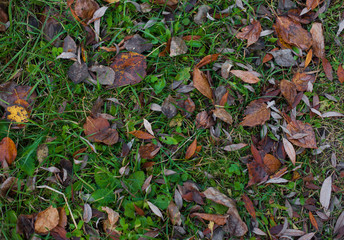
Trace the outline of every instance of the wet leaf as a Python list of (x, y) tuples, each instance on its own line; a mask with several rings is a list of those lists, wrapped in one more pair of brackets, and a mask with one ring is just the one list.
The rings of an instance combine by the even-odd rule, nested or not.
[(248, 47), (258, 41), (262, 28), (260, 22), (256, 20), (253, 20), (251, 24), (241, 29), (241, 32), (237, 33), (236, 36), (239, 39), (247, 39), (247, 47)]
[(267, 105), (257, 100), (253, 100), (247, 107), (244, 113), (246, 115), (240, 125), (252, 127), (259, 125), (263, 125), (264, 123), (270, 119), (270, 115), (271, 111), (270, 108), (267, 108)]
[(120, 53), (116, 56), (115, 61), (111, 64), (111, 68), (115, 71), (115, 80), (113, 86), (118, 87), (126, 85), (131, 85), (136, 84), (142, 81), (146, 76), (146, 72), (147, 64), (145, 56), (134, 52), (128, 52), (126, 53)]
[(324, 57), (322, 59), (322, 63), (325, 74), (327, 78), (331, 81), (333, 80), (333, 73), (332, 75), (333, 70), (331, 65), (329, 61)]
[(152, 135), (148, 133), (144, 132), (140, 130), (135, 130), (137, 131), (132, 131), (128, 133), (131, 134), (140, 139), (141, 139), (147, 140), (152, 139), (156, 138)]
[(293, 146), (287, 139), (283, 138), (283, 144), (285, 151), (293, 164), (294, 166), (296, 162), (296, 154), (295, 150)]
[(283, 79), (280, 84), (280, 89), (282, 94), (286, 99), (290, 106), (292, 106), (295, 100), (297, 93), (296, 87), (294, 83)]
[(267, 172), (270, 176), (271, 175), (278, 171), (278, 170), (281, 166), (281, 163), (277, 158), (270, 154), (266, 154), (263, 159), (264, 164), (267, 168)]
[(129, 51), (134, 52), (141, 54), (142, 52), (151, 50), (153, 46), (153, 45), (139, 35), (137, 34), (135, 34), (135, 35), (124, 43), (124, 47)]
[(93, 65), (89, 70), (97, 73), (97, 78), (95, 82), (97, 84), (99, 81), (99, 84), (104, 85), (111, 85), (114, 83), (115, 79), (115, 73), (113, 69), (112, 68), (101, 65)]
[(195, 153), (197, 146), (197, 139), (195, 139), (188, 148), (185, 155), (185, 159), (187, 160), (191, 158), (195, 155)]
[(160, 149), (157, 145), (150, 143), (149, 144), (141, 146), (140, 145), (139, 151), (139, 155), (140, 153), (141, 158), (146, 159), (153, 159)]
[(308, 86), (309, 82), (313, 84), (315, 81), (315, 76), (312, 74), (308, 74), (304, 72), (300, 73), (298, 72), (294, 74), (292, 81), (295, 85), (297, 90), (300, 91), (306, 91), (308, 90)]
[(169, 216), (170, 219), (172, 224), (180, 226), (182, 222), (181, 218), (181, 214), (177, 205), (172, 201), (171, 201), (167, 209)]
[(8, 162), (7, 163), (7, 165), (11, 165), (14, 161), (16, 159), (17, 153), (17, 149), (15, 143), (8, 137), (4, 137), (0, 143), (0, 163), (3, 167), (4, 165), (4, 161)]
[(201, 218), (202, 219), (216, 223), (216, 224), (221, 226), (226, 224), (227, 223), (228, 215), (227, 216), (225, 215), (212, 214), (202, 213), (193, 213), (189, 216), (193, 217), (197, 217), (196, 216)]
[(83, 126), (85, 135), (88, 136), (88, 139), (95, 142), (101, 142), (107, 145), (112, 145), (118, 142), (118, 132), (114, 129), (110, 128), (110, 124), (109, 124), (108, 120), (105, 119), (101, 117), (97, 117), (95, 118), (90, 116), (86, 118), (86, 122)]
[(187, 47), (183, 39), (179, 37), (172, 37), (170, 45), (170, 57), (174, 57), (179, 55), (187, 53)]
[(245, 207), (248, 212), (255, 221), (256, 218), (256, 212), (254, 208), (253, 204), (250, 198), (245, 194), (243, 194), (242, 197), (243, 201), (245, 205)]
[(216, 108), (213, 112), (213, 114), (215, 117), (220, 119), (225, 122), (229, 124), (232, 124), (233, 122), (232, 116), (223, 108)]
[(344, 83), (344, 70), (342, 66), (343, 65), (339, 65), (337, 71), (337, 73), (338, 79), (340, 83)]
[[(309, 123), (305, 123), (301, 121), (298, 120), (290, 122), (287, 126), (287, 128), (291, 134), (292, 135), (287, 134), (287, 139), (292, 143), (297, 146), (305, 148), (317, 148), (316, 144), (316, 140), (314, 131), (312, 127)], [(302, 137), (298, 138), (292, 137), (297, 134), (300, 135), (302, 134)]]
[(320, 202), (322, 206), (325, 210), (325, 213), (328, 209), (330, 204), (331, 197), (332, 181), (332, 176), (330, 176), (326, 178), (323, 183), (320, 192)]
[(212, 54), (210, 55), (205, 56), (202, 60), (201, 58), (201, 61), (194, 67), (199, 68), (200, 68), (210, 63), (214, 62), (219, 58), (217, 57), (221, 54)]
[(313, 43), (312, 47), (314, 51), (314, 55), (321, 59), (324, 57), (325, 57), (325, 43), (323, 34), (323, 30), (322, 23), (314, 22), (310, 31), (311, 34), (313, 39)]
[(213, 93), (208, 80), (205, 74), (198, 69), (200, 68), (195, 67), (193, 71), (193, 82), (194, 86), (198, 91), (211, 100), (213, 100)]
[(276, 31), (279, 38), (284, 42), (290, 45), (299, 47), (303, 50), (306, 50), (310, 48), (312, 44), (312, 38), (311, 34), (304, 29), (302, 27), (300, 23), (295, 21), (290, 18), (286, 16), (279, 16), (276, 18), (276, 22), (274, 25), (275, 31)]
[(43, 211), (38, 213), (37, 218), (34, 225), (35, 225), (35, 232), (41, 234), (45, 234), (47, 233), (58, 225), (59, 221), (59, 214), (57, 209), (51, 206), (50, 207)]
[(259, 82), (261, 80), (256, 76), (259, 75), (257, 72), (252, 71), (234, 70), (231, 70), (230, 72), (243, 81), (247, 83), (254, 84)]

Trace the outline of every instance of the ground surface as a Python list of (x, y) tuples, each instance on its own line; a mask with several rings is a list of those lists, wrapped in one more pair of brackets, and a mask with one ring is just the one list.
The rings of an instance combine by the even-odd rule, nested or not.
[[(32, 87), (23, 90), (24, 96), (20, 102), (7, 98), (9, 94), (19, 95), (16, 91), (4, 84), (0, 88), (0, 115), (5, 117), (0, 121), (0, 139), (7, 137), (12, 139), (18, 152), (14, 162), (0, 170), (1, 197), (0, 206), (0, 239), (22, 239), (33, 234), (40, 239), (138, 239), (144, 236), (159, 239), (238, 239), (242, 235), (231, 228), (233, 224), (246, 233), (241, 239), (301, 239), (334, 239), (344, 234), (344, 221), (337, 220), (342, 211), (344, 140), (344, 122), (342, 117), (320, 117), (318, 113), (334, 112), (344, 113), (344, 88), (337, 70), (344, 61), (343, 35), (336, 36), (344, 10), (341, 0), (331, 2), (325, 7), (321, 4), (305, 16), (310, 20), (299, 25), (309, 33), (314, 23), (322, 23), (325, 57), (333, 69), (333, 80), (329, 80), (329, 67), (316, 54), (316, 44), (301, 51), (292, 43), (294, 67), (280, 66), (273, 57), (265, 63), (267, 53), (276, 48), (287, 48), (279, 40), (275, 31), (255, 39), (255, 43), (248, 47), (247, 38), (239, 39), (237, 34), (253, 20), (259, 21), (263, 30), (272, 30), (277, 17), (287, 13), (288, 7), (277, 1), (243, 1), (242, 8), (239, 1), (173, 1), (152, 3), (148, 1), (122, 1), (110, 4), (97, 0), (99, 7), (109, 7), (100, 19), (100, 43), (95, 40), (95, 24), (75, 20), (65, 1), (11, 1), (0, 6), (8, 13), (9, 27), (0, 34), (0, 84), (11, 82)], [(115, 70), (115, 83), (109, 86), (103, 85), (93, 72), (96, 85), (83, 82), (77, 83), (67, 76), (90, 73), (69, 69), (77, 61), (86, 63), (86, 68), (96, 65), (112, 66)], [(310, 72), (315, 78), (312, 91), (308, 88), (296, 93), (295, 86), (283, 88), (282, 80), (291, 81), (296, 72)], [(134, 50), (127, 43), (135, 33), (145, 39), (146, 49), (140, 54), (120, 55)], [(224, 63), (233, 65), (231, 70), (254, 71), (259, 74), (259, 83), (248, 83), (247, 76), (242, 80), (224, 67)], [(19, 106), (20, 110), (29, 113), (21, 125), (7, 120), (9, 105)], [(91, 18), (97, 6), (87, 2), (79, 8), (74, 2), (71, 7), (80, 18)], [(246, 108), (254, 99), (259, 103), (252, 111), (268, 112), (267, 117), (262, 113), (253, 116), (250, 124), (243, 124)], [(56, 58), (63, 52), (75, 52), (73, 47), (63, 49), (63, 41), (68, 35), (74, 40), (78, 49), (70, 59)], [(228, 197), (235, 201), (240, 220), (233, 223), (233, 213), (224, 202)], [(0, 150), (0, 162), (6, 162), (10, 145), (5, 145), (3, 140)], [(293, 133), (282, 129), (296, 122), (294, 117), (301, 122)], [(216, 196), (221, 199), (215, 202), (204, 190), (216, 188)], [(206, 56), (217, 53), (203, 66), (196, 65)], [(122, 81), (140, 81), (132, 85), (118, 86), (120, 76)], [(209, 16), (194, 20), (201, 9), (205, 9)], [(307, 6), (301, 2), (292, 1), (295, 7), (301, 10)], [(309, 123), (311, 133), (301, 131), (305, 123)], [(311, 48), (313, 53), (306, 69), (305, 62)], [(314, 139), (318, 149), (308, 149)], [(291, 161), (294, 148), (297, 153), (295, 163)], [(309, 97), (310, 105), (300, 99)], [(300, 143), (306, 146), (305, 151), (300, 151)], [(91, 13), (85, 11), (84, 6), (91, 7)], [(146, 133), (152, 129), (155, 137)], [(175, 37), (167, 51), (171, 37)], [(269, 179), (276, 179), (271, 183), (265, 183)], [(133, 42), (134, 48), (142, 45)], [(197, 213), (215, 214), (205, 216)], [(152, 9), (145, 10), (148, 4)]]

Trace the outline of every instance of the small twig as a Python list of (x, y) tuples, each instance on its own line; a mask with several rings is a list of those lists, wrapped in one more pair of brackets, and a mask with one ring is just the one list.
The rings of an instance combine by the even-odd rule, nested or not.
[(61, 192), (46, 185), (41, 185), (43, 186), (38, 186), (35, 188), (45, 188), (50, 190), (63, 196), (64, 199), (66, 203), (68, 209), (70, 213), (70, 215), (74, 224), (76, 229), (77, 229), (77, 224), (75, 220), (70, 207), (67, 200), (66, 195), (65, 197), (64, 193)]

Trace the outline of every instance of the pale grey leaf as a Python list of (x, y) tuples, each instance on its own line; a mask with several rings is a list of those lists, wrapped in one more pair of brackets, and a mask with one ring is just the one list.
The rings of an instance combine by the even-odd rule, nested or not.
[(294, 59), (292, 53), (293, 52), (289, 49), (282, 49), (284, 50), (280, 50), (269, 52), (274, 57), (276, 64), (281, 66), (284, 67), (289, 67), (297, 65), (297, 63)]
[(321, 115), (324, 117), (344, 117), (344, 114), (332, 111), (328, 112), (326, 112)]
[(157, 206), (156, 206), (152, 203), (148, 201), (147, 202), (147, 203), (154, 214), (159, 217), (164, 221), (164, 218), (161, 212)]
[(223, 148), (223, 150), (228, 151), (235, 151), (243, 148), (247, 146), (247, 144), (245, 143), (240, 143), (238, 144), (234, 144), (228, 145)]
[(86, 224), (87, 223), (91, 220), (92, 216), (92, 210), (91, 206), (87, 203), (85, 203), (84, 206), (83, 216), (83, 220)]
[(315, 234), (315, 232), (311, 233), (309, 233), (304, 235), (297, 240), (311, 240)]
[(344, 211), (343, 211), (338, 218), (335, 225), (334, 230), (335, 235), (339, 230), (340, 228), (344, 226)]
[(75, 53), (71, 52), (62, 52), (61, 54), (56, 57), (56, 59), (76, 59), (77, 57)]
[(332, 176), (328, 176), (324, 181), (321, 188), (320, 195), (320, 202), (323, 207), (325, 210), (326, 211), (328, 210), (330, 203), (331, 196), (332, 180)]
[(260, 236), (266, 236), (266, 233), (262, 231), (262, 230), (258, 228), (254, 228), (253, 230), (253, 234), (254, 233)]
[(339, 36), (342, 31), (343, 31), (344, 27), (344, 18), (339, 24), (339, 28), (337, 32), (336, 36)]
[(273, 33), (275, 31), (271, 30), (265, 30), (260, 33), (260, 37), (268, 36), (269, 35)]
[(143, 120), (145, 129), (149, 132), (147, 133), (149, 133), (154, 136), (154, 132), (153, 132), (151, 124), (148, 120), (144, 119)]

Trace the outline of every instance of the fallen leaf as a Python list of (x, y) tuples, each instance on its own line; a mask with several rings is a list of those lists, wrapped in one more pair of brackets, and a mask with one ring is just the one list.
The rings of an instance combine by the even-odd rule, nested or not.
[(297, 94), (296, 85), (292, 82), (283, 79), (280, 84), (280, 89), (282, 94), (286, 99), (290, 106), (292, 106), (295, 100)]
[(240, 143), (238, 144), (234, 144), (228, 145), (223, 148), (225, 151), (235, 151), (243, 148), (247, 146), (248, 145), (244, 143)]
[(305, 64), (305, 68), (307, 68), (311, 61), (313, 56), (313, 51), (314, 50), (310, 49), (307, 54), (306, 57)]
[(133, 37), (126, 41), (125, 40), (124, 46), (128, 51), (135, 52), (140, 54), (145, 51), (149, 51), (152, 49), (153, 45), (154, 44), (149, 43), (148, 40), (145, 39), (140, 36), (141, 35), (135, 34)]
[(254, 84), (259, 82), (261, 80), (256, 76), (259, 75), (257, 72), (252, 71), (234, 70), (231, 70), (230, 72), (243, 81), (247, 83)]
[(276, 21), (275, 25), (274, 23), (274, 28), (277, 33), (278, 37), (286, 43), (290, 45), (299, 47), (303, 50), (307, 50), (311, 47), (312, 43), (312, 37), (310, 33), (306, 30), (302, 28), (301, 24), (286, 16), (277, 16)]
[(334, 232), (335, 234), (338, 233), (339, 229), (343, 227), (344, 225), (344, 210), (340, 215), (337, 220), (334, 228)]
[(77, 50), (77, 46), (75, 42), (72, 37), (69, 36), (71, 35), (66, 35), (68, 36), (64, 39), (63, 46), (63, 52), (70, 52), (76, 54)]
[(311, 83), (313, 84), (315, 81), (315, 76), (312, 74), (308, 74), (304, 72), (300, 73), (298, 72), (294, 74), (292, 81), (295, 85), (297, 90), (300, 91), (307, 91), (308, 89), (308, 84)]
[(85, 23), (89, 21), (93, 16), (95, 12), (99, 7), (98, 3), (96, 1), (92, 0), (76, 0), (74, 7), (74, 10), (76, 14), (80, 19), (81, 21)]
[(227, 79), (229, 76), (230, 70), (233, 66), (233, 62), (231, 60), (227, 60), (222, 64), (221, 69), (221, 76), (225, 79)]
[(309, 216), (311, 223), (316, 230), (319, 231), (318, 223), (317, 222), (314, 216), (310, 210), (309, 212)]
[(321, 59), (325, 57), (325, 43), (323, 34), (323, 30), (322, 23), (314, 22), (310, 31), (311, 35), (312, 35), (313, 43), (312, 47), (314, 51), (314, 55)]
[(154, 136), (154, 132), (153, 132), (151, 124), (148, 120), (144, 119), (143, 120), (144, 126), (145, 128), (150, 134)]
[(267, 172), (270, 176), (271, 175), (278, 171), (278, 170), (281, 166), (281, 162), (277, 158), (270, 154), (266, 154), (263, 159), (264, 164), (266, 167)]
[(31, 237), (34, 233), (34, 224), (37, 214), (27, 215), (22, 215), (22, 214), (18, 216), (16, 228), (18, 233), (21, 234), (25, 234), (23, 235), (27, 238), (25, 239), (31, 239)]
[[(290, 122), (287, 126), (287, 128), (291, 134), (291, 135), (287, 134), (287, 139), (295, 145), (300, 147), (307, 148), (317, 148), (316, 144), (316, 140), (314, 131), (312, 127), (309, 123), (305, 123), (301, 121), (298, 120)], [(302, 136), (298, 138), (293, 137), (297, 134)]]
[(41, 163), (47, 158), (49, 154), (49, 150), (47, 145), (46, 144), (43, 144), (39, 145), (36, 152), (37, 156), (37, 159), (39, 163)]
[(243, 194), (242, 197), (246, 209), (253, 219), (256, 220), (256, 212), (254, 208), (253, 204), (250, 198), (245, 194)]
[(193, 157), (195, 154), (196, 149), (197, 145), (197, 139), (195, 139), (190, 145), (187, 150), (185, 155), (185, 159), (187, 160)]
[(292, 54), (292, 51), (289, 49), (281, 49), (283, 50), (278, 50), (269, 52), (274, 58), (277, 65), (284, 67), (291, 67), (297, 65), (297, 63)]
[(327, 78), (331, 81), (333, 80), (333, 73), (332, 75), (333, 70), (331, 65), (329, 61), (324, 57), (322, 59), (322, 63), (325, 74)]
[(141, 191), (144, 192), (146, 190), (148, 190), (148, 188), (150, 185), (153, 175), (150, 175), (144, 182), (141, 188)]
[(37, 216), (34, 226), (35, 232), (39, 234), (46, 234), (51, 230), (57, 226), (59, 222), (59, 213), (57, 209), (51, 206), (50, 207), (43, 211), (38, 213)]
[(186, 41), (196, 41), (202, 38), (201, 36), (197, 35), (186, 35), (188, 36), (183, 36), (182, 39)]
[(139, 155), (140, 153), (141, 158), (146, 159), (153, 159), (157, 153), (158, 153), (160, 149), (157, 145), (150, 143), (149, 144), (141, 146), (140, 145), (139, 151)]
[(151, 0), (151, 1), (153, 4), (166, 5), (170, 7), (172, 7), (178, 4), (178, 0)]
[(91, 220), (92, 216), (92, 209), (90, 205), (86, 203), (85, 202), (83, 209), (83, 218), (82, 218), (84, 222), (88, 223)]
[(195, 67), (193, 71), (193, 82), (194, 86), (198, 91), (211, 100), (213, 100), (213, 93), (207, 78), (205, 74), (198, 69), (200, 68)]
[(118, 132), (114, 129), (110, 128), (110, 123), (105, 119), (101, 117), (94, 117), (91, 116), (87, 117), (86, 122), (83, 126), (85, 135), (89, 138), (88, 139), (94, 142), (101, 142), (107, 145), (112, 145), (118, 142)]
[(240, 125), (252, 127), (259, 125), (263, 125), (264, 123), (270, 119), (271, 109), (266, 107), (268, 106), (266, 104), (261, 102), (257, 100), (253, 100), (247, 107), (244, 113), (246, 115)]
[(236, 37), (239, 39), (247, 39), (247, 47), (248, 47), (258, 41), (262, 28), (260, 22), (256, 20), (253, 20), (250, 25), (247, 26), (240, 30), (242, 31), (238, 33), (237, 32)]
[(268, 175), (266, 171), (264, 166), (256, 161), (252, 161), (248, 163), (247, 164), (248, 171), (249, 177), (249, 181), (247, 185), (248, 187), (254, 184), (260, 183), (265, 181), (268, 179)]
[(196, 117), (196, 127), (198, 128), (202, 128), (206, 129), (209, 128), (215, 124), (212, 118), (206, 111), (201, 111), (203, 112), (198, 113)]
[(124, 53), (119, 53), (116, 57), (114, 62), (110, 66), (115, 72), (115, 80), (113, 86), (118, 87), (126, 85), (131, 85), (136, 84), (140, 82), (145, 78), (146, 74), (147, 63), (145, 56), (134, 52), (128, 52)]
[(225, 122), (229, 124), (232, 124), (233, 122), (232, 116), (223, 108), (216, 108), (213, 112), (213, 114), (215, 117), (220, 119)]
[(198, 9), (198, 11), (195, 15), (194, 18), (194, 22), (198, 25), (202, 25), (206, 20), (206, 16), (208, 12), (211, 8), (209, 6), (205, 5), (201, 5)]
[(193, 213), (189, 216), (194, 217), (199, 217), (205, 220), (215, 222), (213, 223), (217, 223), (216, 224), (221, 226), (226, 224), (227, 223), (228, 215), (227, 216), (223, 215), (214, 214), (200, 213)]
[(294, 166), (296, 162), (296, 154), (295, 150), (293, 146), (287, 139), (283, 138), (282, 141), (283, 139), (283, 144), (285, 151), (293, 164)]
[(199, 63), (194, 67), (199, 68), (200, 68), (210, 63), (214, 62), (219, 58), (217, 57), (221, 54), (210, 54), (212, 55), (208, 55), (201, 59)]
[[(7, 11), (5, 6), (0, 6), (0, 32), (2, 32), (6, 31), (6, 24), (8, 21), (9, 20), (8, 17)], [(5, 1), (4, 3), (6, 3)]]
[(17, 149), (15, 143), (8, 137), (4, 137), (0, 143), (0, 163), (4, 168), (4, 161), (8, 162), (7, 163), (7, 165), (11, 165), (14, 161), (17, 155)]
[(175, 103), (175, 101), (172, 96), (168, 96), (164, 101), (161, 107), (161, 110), (164, 115), (168, 118), (170, 119), (177, 115), (177, 109), (173, 103)]
[(308, 9), (313, 10), (322, 2), (324, 1), (320, 0), (307, 0), (306, 3), (307, 10)]
[(152, 135), (148, 133), (144, 132), (140, 130), (134, 130), (136, 131), (132, 131), (128, 133), (131, 134), (140, 139), (149, 140), (149, 139), (153, 139), (156, 138)]
[(91, 71), (97, 73), (97, 78), (95, 82), (93, 83), (97, 84), (106, 85), (111, 85), (114, 83), (115, 79), (115, 73), (113, 69), (109, 67), (101, 65), (94, 65), (88, 69)]
[(77, 62), (76, 62), (72, 64), (67, 73), (68, 77), (73, 81), (73, 83), (77, 84), (82, 82), (89, 78), (90, 78), (90, 74), (89, 74), (87, 65), (86, 63), (82, 63), (80, 64)]
[(328, 209), (330, 204), (331, 197), (332, 181), (332, 176), (330, 176), (326, 178), (323, 183), (320, 192), (320, 202), (325, 211), (325, 213)]
[(343, 65), (339, 65), (337, 71), (337, 73), (338, 79), (340, 83), (344, 83), (344, 70), (342, 66)]
[(336, 112), (330, 111), (332, 112), (326, 112), (322, 114), (322, 117), (344, 117), (344, 114)]
[(167, 210), (172, 224), (180, 226), (182, 222), (181, 218), (181, 214), (177, 205), (172, 201), (171, 201), (168, 206)]
[(174, 57), (179, 55), (187, 53), (187, 47), (183, 39), (179, 37), (173, 37), (171, 38), (170, 49), (170, 57)]
[(148, 201), (147, 202), (147, 203), (150, 208), (155, 215), (159, 217), (164, 221), (164, 218), (161, 212), (157, 206), (156, 206), (152, 203)]
[(304, 235), (297, 240), (310, 240), (314, 237), (315, 233), (314, 231), (313, 233), (309, 233)]
[(118, 221), (120, 217), (120, 216), (117, 212), (112, 209), (108, 207), (101, 207), (101, 209), (107, 213), (107, 218), (104, 222), (103, 220), (103, 228), (105, 232), (111, 231), (109, 232), (115, 231), (116, 233), (116, 224)]

